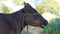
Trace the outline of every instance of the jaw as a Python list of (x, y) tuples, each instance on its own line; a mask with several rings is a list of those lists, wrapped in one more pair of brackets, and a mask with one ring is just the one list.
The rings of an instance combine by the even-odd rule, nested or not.
[(39, 27), (43, 28), (47, 26), (47, 24), (43, 24), (43, 23), (37, 20), (33, 22), (35, 23), (32, 24), (32, 26)]

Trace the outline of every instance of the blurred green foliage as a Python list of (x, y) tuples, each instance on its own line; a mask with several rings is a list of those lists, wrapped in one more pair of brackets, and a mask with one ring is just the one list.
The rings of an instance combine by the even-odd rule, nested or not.
[(39, 13), (42, 14), (46, 12), (45, 10), (45, 6), (43, 6), (37, 5), (36, 8)]
[(41, 14), (46, 13), (44, 12), (49, 12), (54, 14), (58, 16), (60, 16), (60, 5), (54, 0), (42, 0), (42, 2), (36, 6), (37, 11)]
[(4, 5), (2, 7), (2, 11), (7, 14), (11, 13), (9, 12), (12, 11), (12, 9)]
[(42, 34), (60, 34), (60, 18), (55, 18), (57, 19), (52, 19), (48, 25), (44, 28)]
[(23, 31), (22, 30), (21, 34), (31, 34), (31, 32)]
[(17, 5), (23, 5), (24, 4), (24, 0), (11, 0)]
[(11, 8), (7, 6), (2, 3), (0, 3), (0, 11), (4, 13), (9, 14), (10, 12), (11, 10), (12, 12), (12, 8)]
[[(9, 14), (14, 10), (12, 8), (7, 6), (3, 3), (0, 3), (0, 12), (2, 13)], [(12, 4), (13, 3), (18, 6), (19, 5), (23, 5), (24, 4), (24, 0), (12, 0)], [(1, 0), (4, 2), (9, 1), (7, 0)]]

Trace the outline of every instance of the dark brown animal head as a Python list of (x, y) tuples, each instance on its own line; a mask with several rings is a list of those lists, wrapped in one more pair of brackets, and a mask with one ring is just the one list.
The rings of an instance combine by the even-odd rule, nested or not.
[(27, 24), (34, 26), (38, 26), (42, 27), (42, 28), (48, 24), (47, 20), (44, 19), (34, 8), (32, 8), (30, 4), (26, 3), (23, 5), (25, 5), (24, 10), (24, 17), (25, 15), (24, 20), (26, 25)]

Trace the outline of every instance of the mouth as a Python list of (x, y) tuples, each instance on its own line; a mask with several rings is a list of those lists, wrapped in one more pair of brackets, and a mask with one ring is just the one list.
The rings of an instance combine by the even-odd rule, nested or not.
[(44, 27), (47, 27), (43, 25), (41, 25)]
[(45, 25), (41, 25), (41, 28), (45, 28), (46, 26)]

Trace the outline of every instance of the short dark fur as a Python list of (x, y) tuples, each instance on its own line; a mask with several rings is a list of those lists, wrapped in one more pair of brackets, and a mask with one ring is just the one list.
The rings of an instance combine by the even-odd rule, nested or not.
[[(43, 28), (43, 26), (42, 25), (46, 26), (49, 23), (35, 9), (31, 7), (30, 4), (27, 3), (25, 3), (25, 7), (22, 9), (16, 12), (12, 13), (12, 14), (2, 14), (2, 13), (0, 13), (0, 34), (20, 34), (24, 26), (26, 25), (32, 25), (32, 26), (41, 27)], [(37, 15), (32, 15), (34, 14), (37, 13)], [(28, 14), (31, 14), (31, 15), (28, 15)], [(23, 20), (23, 17), (24, 17), (24, 20)], [(26, 16), (25, 14), (27, 14)], [(22, 23), (22, 22), (24, 22)], [(23, 20), (23, 21), (22, 20)], [(22, 26), (23, 26), (23, 27)]]

